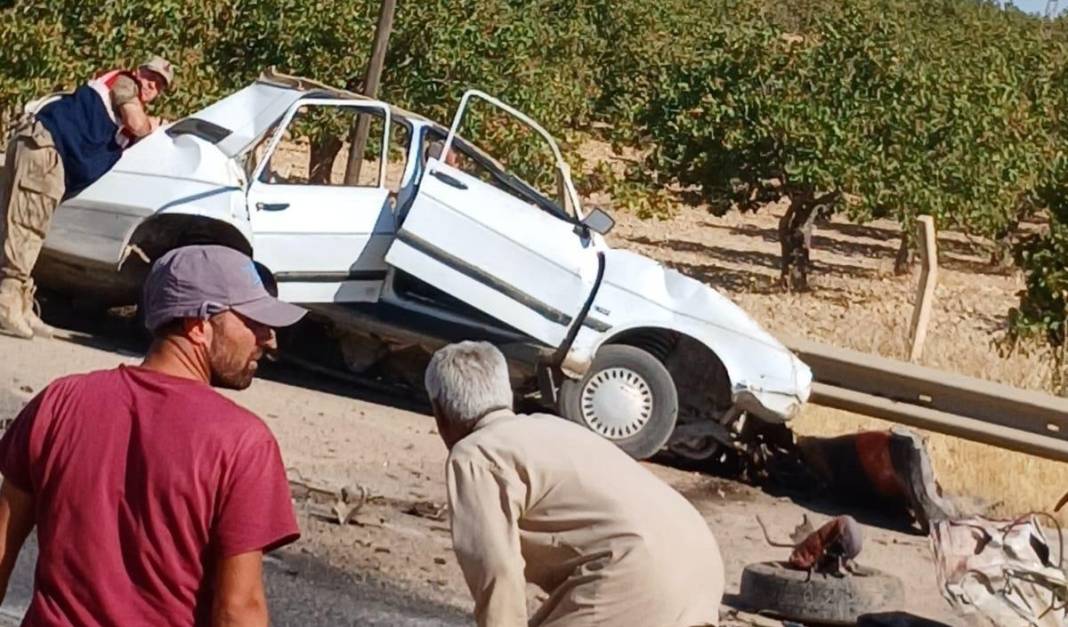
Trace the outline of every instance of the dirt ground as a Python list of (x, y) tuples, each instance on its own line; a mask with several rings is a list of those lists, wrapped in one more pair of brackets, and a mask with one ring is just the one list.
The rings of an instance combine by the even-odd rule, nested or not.
[[(370, 497), (348, 525), (342, 526), (319, 515), (322, 506), (313, 499), (297, 498), (303, 538), (281, 555), (297, 555), (331, 567), (358, 582), (380, 581), (421, 603), (430, 602), (470, 611), (470, 600), (450, 547), (448, 523), (408, 512), (433, 513), (433, 507), (418, 507), (420, 503), (441, 504), (445, 499), (442, 470), (446, 452), (435, 431), (433, 420), (404, 398), (376, 396), (349, 385), (340, 385), (295, 369), (272, 367), (246, 391), (231, 394), (233, 399), (260, 415), (278, 437), (291, 478), (329, 489), (360, 485)], [(784, 537), (807, 511), (818, 522), (837, 512), (832, 505), (810, 503), (805, 506), (726, 480), (649, 463), (647, 467), (686, 496), (701, 511), (720, 542), (726, 562), (729, 594), (736, 594), (742, 567), (748, 562), (785, 558), (784, 550), (765, 547), (754, 516), (761, 515), (776, 536)], [(56, 376), (139, 361), (141, 347), (121, 331), (108, 333), (64, 332), (59, 340), (27, 342), (0, 336), (0, 386), (26, 400)], [(906, 579), (908, 611), (955, 624), (938, 592), (926, 538), (876, 527), (867, 527), (863, 564), (896, 573)], [(299, 568), (291, 576), (302, 577)], [(725, 624), (744, 624), (728, 619)]]

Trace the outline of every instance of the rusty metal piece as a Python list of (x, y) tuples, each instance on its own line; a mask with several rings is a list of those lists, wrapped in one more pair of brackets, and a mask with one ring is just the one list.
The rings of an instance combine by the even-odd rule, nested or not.
[(832, 574), (841, 574), (860, 553), (863, 546), (863, 535), (860, 525), (849, 515), (833, 518), (811, 534), (795, 547), (787, 562), (793, 568)]
[(757, 520), (763, 531), (768, 545), (793, 549), (785, 564), (789, 568), (806, 571), (840, 576), (846, 573), (857, 574), (854, 564), (863, 547), (863, 534), (861, 526), (849, 515), (834, 517), (819, 528), (814, 530), (806, 514), (802, 522), (791, 535), (792, 543), (775, 542), (771, 538), (762, 520), (757, 516)]

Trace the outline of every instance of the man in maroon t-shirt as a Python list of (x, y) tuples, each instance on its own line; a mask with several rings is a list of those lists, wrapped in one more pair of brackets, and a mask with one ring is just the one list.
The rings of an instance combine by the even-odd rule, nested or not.
[(265, 289), (251, 260), (239, 252), (217, 246), (194, 246), (171, 251), (155, 263), (146, 281), (144, 297), (145, 321), (155, 338), (142, 365), (64, 377), (52, 383), (26, 406), (0, 441), (0, 596), (4, 591), (23, 542), (35, 525), (40, 546), (32, 600), (23, 625), (266, 625), (268, 616), (262, 579), (262, 554), (300, 537), (279, 448), (271, 432), (259, 418), (216, 392), (211, 385), (238, 390), (248, 387), (264, 351), (275, 347), (274, 328), (295, 323), (305, 311), (274, 299)]

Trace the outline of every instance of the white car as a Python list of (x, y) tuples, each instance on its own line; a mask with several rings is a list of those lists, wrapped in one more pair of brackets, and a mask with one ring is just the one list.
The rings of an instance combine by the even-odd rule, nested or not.
[[(810, 393), (811, 370), (727, 298), (708, 286), (635, 253), (609, 248), (602, 237), (614, 223), (602, 210), (584, 211), (554, 139), (532, 119), (478, 90), (465, 93), (450, 129), (402, 109), (304, 79), (268, 72), (254, 83), (130, 147), (110, 172), (57, 209), (37, 271), (45, 286), (113, 303), (135, 303), (147, 263), (167, 250), (184, 244), (215, 242), (245, 251), (275, 280), (280, 298), (306, 306), (342, 345), (348, 366), (360, 372), (394, 350), (415, 346), (427, 351), (459, 339), (486, 339), (501, 347), (508, 357), (516, 389), (611, 440), (636, 458), (649, 457), (665, 446), (696, 459), (714, 454), (722, 445), (736, 446), (748, 418), (781, 424), (796, 415)], [(529, 185), (457, 133), (475, 101), (540, 136), (555, 162), (558, 187), (549, 194)], [(341, 185), (334, 169), (304, 173), (303, 156), (332, 145), (302, 141), (309, 128), (329, 128), (354, 116), (371, 120), (371, 156), (377, 155), (378, 171), (361, 171), (359, 184)], [(445, 142), (438, 157), (427, 158), (426, 147), (435, 140)]]

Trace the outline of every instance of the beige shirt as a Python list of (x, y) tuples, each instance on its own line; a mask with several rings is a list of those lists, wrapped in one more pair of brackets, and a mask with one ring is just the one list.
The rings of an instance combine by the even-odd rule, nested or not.
[(475, 601), (475, 613), (479, 626), (507, 627), (528, 625), (525, 582), (534, 583), (550, 595), (528, 624), (538, 626), (686, 627), (717, 624), (724, 583), (723, 566), (717, 543), (701, 516), (683, 497), (605, 439), (576, 424), (548, 415), (518, 416), (509, 411), (497, 411), (480, 420), (474, 432), (455, 445), (446, 463), (454, 549)]

